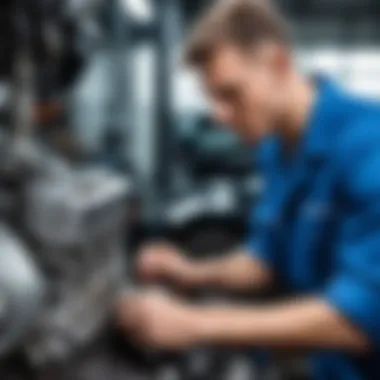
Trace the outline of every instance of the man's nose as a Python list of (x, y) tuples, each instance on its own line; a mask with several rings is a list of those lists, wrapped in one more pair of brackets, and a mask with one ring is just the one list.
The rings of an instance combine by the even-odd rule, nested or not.
[(223, 105), (214, 105), (213, 110), (213, 116), (217, 123), (224, 124), (231, 124), (233, 120), (233, 114), (232, 110), (228, 107)]

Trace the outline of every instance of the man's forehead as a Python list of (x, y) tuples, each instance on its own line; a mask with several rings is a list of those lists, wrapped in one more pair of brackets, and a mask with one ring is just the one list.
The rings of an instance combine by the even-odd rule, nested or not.
[(216, 49), (202, 70), (202, 73), (205, 78), (206, 82), (211, 84), (215, 82), (224, 81), (231, 81), (235, 80), (240, 77), (245, 65), (247, 65), (247, 61), (248, 57), (242, 51), (235, 47), (227, 45)]
[(206, 65), (206, 71), (221, 69), (222, 70), (231, 67), (233, 68), (246, 62), (248, 57), (247, 53), (237, 47), (233, 45), (226, 44), (219, 47), (213, 51), (207, 64)]

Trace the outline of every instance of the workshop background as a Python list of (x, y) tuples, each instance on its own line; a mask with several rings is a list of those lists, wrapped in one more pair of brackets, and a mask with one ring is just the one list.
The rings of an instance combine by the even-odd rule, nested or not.
[[(6, 380), (52, 379), (91, 380), (146, 379), (183, 380), (307, 379), (307, 362), (290, 356), (279, 360), (276, 367), (266, 368), (264, 359), (254, 353), (240, 350), (200, 349), (175, 355), (140, 350), (120, 340), (109, 321), (111, 294), (115, 294), (115, 288), (133, 286), (132, 263), (139, 245), (149, 240), (167, 239), (198, 256), (220, 255), (241, 243), (246, 233), (246, 219), (262, 189), (251, 151), (226, 130), (216, 126), (209, 115), (208, 104), (195, 75), (180, 63), (186, 36), (198, 14), (209, 5), (207, 0), (7, 0), (0, 7), (0, 51), (0, 214), (0, 352), (0, 378)], [(308, 74), (326, 72), (343, 86), (368, 97), (380, 100), (380, 1), (374, 0), (278, 0), (294, 24), (297, 61)], [(7, 310), (8, 289), (13, 287), (16, 301), (33, 299), (17, 309), (17, 302)], [(208, 303), (229, 295), (206, 293), (193, 295)], [(15, 15), (17, 20), (12, 30), (9, 22)], [(39, 282), (47, 283), (47, 289), (41, 292)], [(33, 323), (37, 317), (40, 322), (38, 328)], [(29, 289), (22, 294), (22, 284)]]
[[(105, 133), (111, 129), (117, 130), (122, 140), (119, 159), (134, 172), (144, 194), (144, 211), (148, 219), (165, 217), (176, 226), (188, 224), (190, 220), (203, 219), (206, 215), (226, 218), (243, 213), (248, 209), (246, 200), (260, 190), (260, 180), (255, 176), (250, 152), (241, 146), (227, 131), (215, 129), (207, 109), (207, 100), (203, 95), (195, 77), (180, 64), (183, 42), (192, 23), (202, 9), (207, 7), (207, 1), (149, 1), (123, 0), (124, 14), (115, 15), (131, 21), (119, 37), (120, 48), (115, 52), (108, 43), (96, 52), (89, 67), (75, 88), (72, 100), (72, 122), (77, 135), (87, 151), (100, 152), (105, 150)], [(300, 1), (282, 0), (280, 4), (294, 22), (298, 62), (307, 73), (325, 72), (329, 74), (342, 85), (358, 93), (371, 97), (380, 98), (380, 29), (378, 25), (379, 5), (376, 0), (312, 0)], [(115, 54), (123, 55), (121, 67), (117, 69)], [(117, 112), (110, 112), (110, 102), (121, 109)], [(175, 198), (174, 207), (168, 207), (167, 200), (170, 205)], [(156, 27), (161, 29), (156, 33)]]

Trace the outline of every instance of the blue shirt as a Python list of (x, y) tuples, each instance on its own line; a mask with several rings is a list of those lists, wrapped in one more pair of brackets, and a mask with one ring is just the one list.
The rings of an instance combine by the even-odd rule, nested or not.
[(284, 157), (279, 140), (273, 137), (262, 143), (256, 150), (258, 162), (262, 169), (266, 188), (252, 216), (252, 235), (248, 244), (250, 252), (270, 266), (287, 289), (297, 294), (318, 295), (367, 335), (373, 345), (373, 353), (365, 356), (336, 352), (315, 352), (312, 357), (315, 378), (323, 380), (380, 380), (380, 107), (347, 94), (326, 79), (319, 79), (319, 95), (309, 120), (305, 135), (294, 155)]

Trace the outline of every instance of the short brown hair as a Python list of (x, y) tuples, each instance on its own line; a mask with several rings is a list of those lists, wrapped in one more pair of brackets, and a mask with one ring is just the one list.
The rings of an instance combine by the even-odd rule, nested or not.
[(192, 66), (202, 66), (210, 59), (217, 48), (224, 44), (229, 43), (233, 44), (242, 48), (249, 48), (265, 40), (269, 40), (288, 45), (290, 42), (290, 34), (287, 22), (284, 19), (279, 11), (267, 0), (219, 0), (202, 16), (195, 26), (194, 31), (188, 43), (187, 49), (185, 53), (185, 59), (186, 63)]

